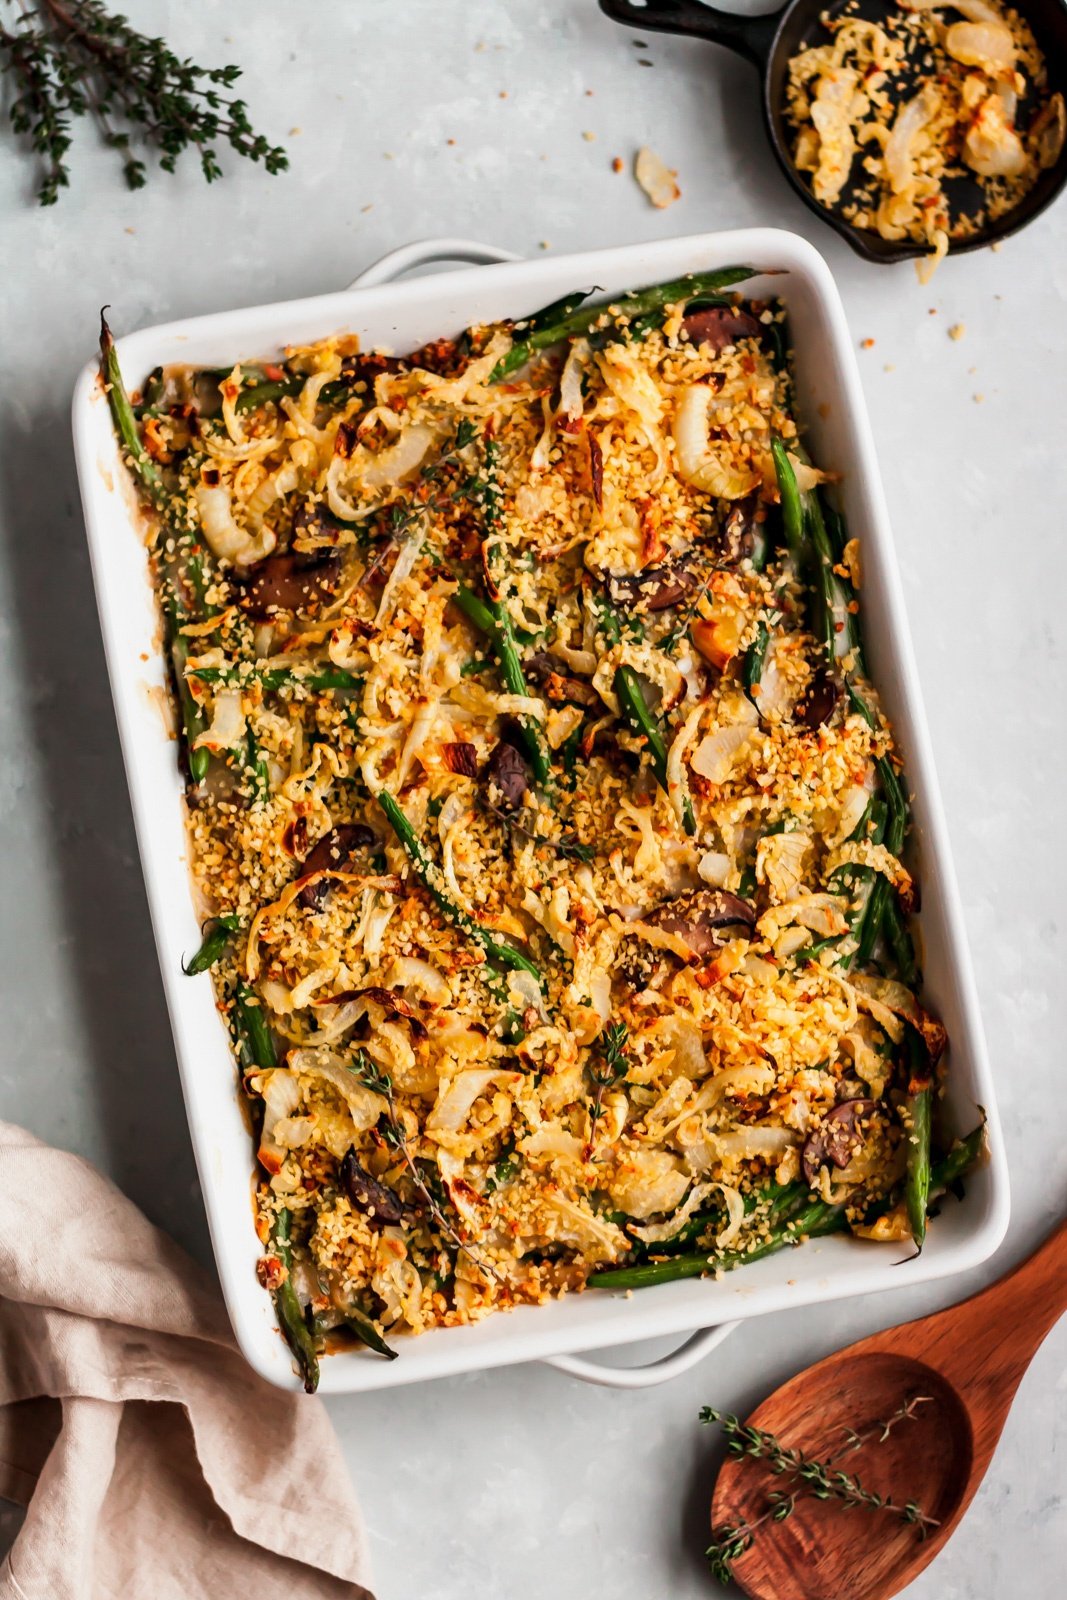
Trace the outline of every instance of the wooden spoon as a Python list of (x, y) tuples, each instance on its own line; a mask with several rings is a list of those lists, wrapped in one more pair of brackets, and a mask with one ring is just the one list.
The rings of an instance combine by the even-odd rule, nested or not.
[[(884, 1442), (872, 1442), (840, 1459), (839, 1466), (867, 1487), (898, 1504), (913, 1499), (938, 1525), (922, 1540), (917, 1529), (885, 1510), (847, 1509), (841, 1503), (802, 1497), (788, 1520), (763, 1522), (749, 1550), (732, 1564), (737, 1584), (754, 1600), (888, 1600), (918, 1575), (940, 1551), (963, 1516), (990, 1463), (1020, 1380), (1039, 1346), (1067, 1306), (1067, 1225), (1065, 1221), (1025, 1262), (990, 1287), (951, 1308), (853, 1344), (797, 1375), (763, 1402), (747, 1421), (822, 1462), (841, 1450), (847, 1429), (872, 1431), (912, 1398), (926, 1396), (911, 1418), (898, 1422)], [(753, 1520), (768, 1508), (768, 1490), (790, 1491), (795, 1484), (771, 1474), (765, 1462), (731, 1456), (720, 1470), (712, 1503), (712, 1529)]]

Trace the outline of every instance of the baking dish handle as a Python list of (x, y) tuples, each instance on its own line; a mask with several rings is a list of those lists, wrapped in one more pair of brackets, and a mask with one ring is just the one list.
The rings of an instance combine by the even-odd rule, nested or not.
[(513, 262), (521, 258), (513, 252), (473, 241), (456, 238), (432, 238), (413, 242), (390, 251), (363, 271), (347, 287), (351, 289), (385, 284), (420, 266), (436, 262), (453, 261), (470, 264), (483, 265)]
[(567, 1355), (545, 1358), (545, 1364), (568, 1375), (594, 1385), (624, 1389), (638, 1389), (657, 1385), (680, 1375), (696, 1364), (726, 1339), (739, 1323), (727, 1322), (695, 1333), (675, 1351), (646, 1365), (622, 1368), (606, 1366), (580, 1355)]

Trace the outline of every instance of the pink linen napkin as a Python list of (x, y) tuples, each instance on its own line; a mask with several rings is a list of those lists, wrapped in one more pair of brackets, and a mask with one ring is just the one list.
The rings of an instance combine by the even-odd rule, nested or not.
[(214, 1600), (231, 1593), (270, 1600), (371, 1600), (366, 1536), (340, 1451), (321, 1401), (272, 1388), (247, 1366), (235, 1346), (224, 1309), (208, 1276), (87, 1161), (44, 1145), (20, 1128), (0, 1122), (0, 1496), (27, 1506), (25, 1522), (0, 1570), (1, 1600)]

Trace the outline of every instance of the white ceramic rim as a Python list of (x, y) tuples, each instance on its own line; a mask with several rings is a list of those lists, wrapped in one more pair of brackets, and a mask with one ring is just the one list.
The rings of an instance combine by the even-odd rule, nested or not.
[[(985, 1108), (992, 1157), (971, 1182), (965, 1206), (947, 1206), (924, 1251), (905, 1273), (894, 1270), (900, 1251), (839, 1238), (818, 1241), (716, 1280), (665, 1285), (634, 1297), (588, 1294), (492, 1317), (472, 1328), (438, 1330), (401, 1343), (402, 1359), (388, 1364), (361, 1352), (324, 1361), (321, 1393), (354, 1392), (538, 1358), (587, 1381), (631, 1388), (665, 1380), (702, 1358), (742, 1317), (945, 1277), (974, 1266), (994, 1252), (1008, 1226), (1008, 1179), (990, 1072), (883, 495), (850, 336), (836, 287), (822, 258), (805, 240), (781, 230), (758, 229), (682, 238), (528, 262), (466, 239), (420, 241), (392, 252), (339, 294), (192, 319), (142, 331), (118, 340), (119, 359), (134, 378), (162, 360), (220, 364), (349, 327), (406, 349), (479, 317), (520, 316), (576, 286), (596, 283), (609, 292), (740, 261), (787, 274), (772, 286), (789, 304), (802, 414), (821, 460), (849, 466), (843, 492), (852, 530), (865, 541), (867, 644), (915, 789), (916, 831), (924, 881), (928, 988), (954, 1040), (950, 1094), (956, 1127), (972, 1126), (975, 1104)], [(253, 1269), (259, 1249), (250, 1220), (251, 1161), (226, 1036), (214, 1014), (209, 979), (184, 980), (176, 957), (195, 943), (198, 928), (183, 851), (174, 830), (182, 805), (172, 747), (159, 735), (158, 708), (145, 709), (164, 681), (157, 648), (145, 664), (146, 628), (157, 631), (133, 496), (110, 427), (94, 360), (78, 378), (73, 409), (75, 449), (103, 634), (149, 900), (198, 1166), (226, 1303), (242, 1350), (257, 1372), (284, 1388), (299, 1384)], [(603, 1368), (577, 1353), (694, 1329), (701, 1330), (671, 1355), (642, 1368)], [(395, 273), (455, 258), (494, 264), (390, 286)], [(210, 1075), (227, 1062), (228, 1080)]]

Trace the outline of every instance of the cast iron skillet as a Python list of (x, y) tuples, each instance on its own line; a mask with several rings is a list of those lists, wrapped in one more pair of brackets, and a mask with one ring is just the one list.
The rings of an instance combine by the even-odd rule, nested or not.
[[(789, 156), (790, 132), (785, 121), (784, 98), (789, 59), (805, 44), (818, 42), (820, 13), (827, 9), (826, 0), (790, 0), (774, 14), (752, 17), (722, 11), (696, 0), (598, 0), (602, 11), (614, 20), (645, 31), (669, 32), (726, 45), (754, 64), (761, 73), (764, 123), (777, 160), (793, 189), (816, 215), (836, 230), (863, 257), (883, 264), (929, 254), (929, 245), (885, 240), (873, 230), (860, 229), (817, 202)], [(966, 238), (950, 242), (949, 254), (958, 254), (983, 247), (1020, 229), (1052, 203), (1067, 182), (1067, 145), (1054, 166), (1041, 173), (1033, 188), (1013, 209)], [(1062, 0), (1025, 0), (1023, 12), (1045, 57), (1049, 92), (1067, 93), (1067, 7)], [(965, 179), (945, 185), (954, 214), (977, 209), (981, 196), (978, 185)], [(880, 21), (897, 8), (892, 0), (861, 0), (859, 15)]]

